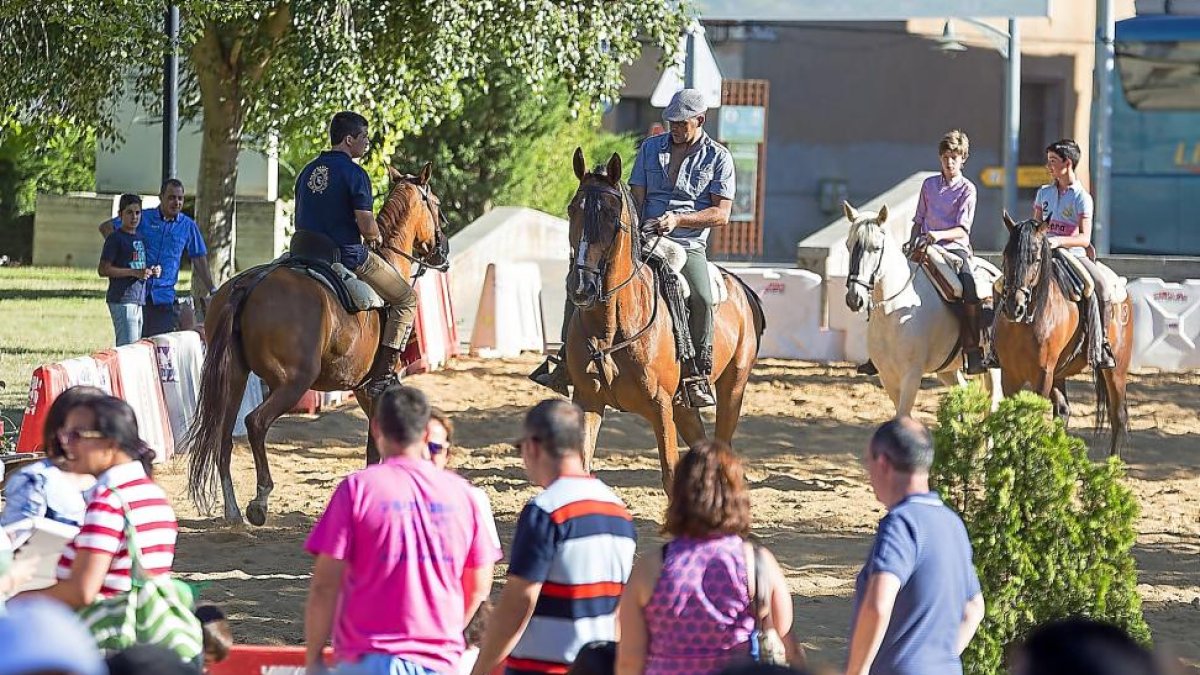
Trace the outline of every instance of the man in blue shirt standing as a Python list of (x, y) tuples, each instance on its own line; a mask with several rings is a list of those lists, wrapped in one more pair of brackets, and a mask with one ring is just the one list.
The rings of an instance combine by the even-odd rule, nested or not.
[[(684, 377), (681, 383), (685, 402), (697, 408), (716, 405), (709, 380), (712, 372), (712, 349), (714, 322), (713, 296), (707, 267), (706, 246), (711, 229), (728, 225), (735, 189), (734, 167), (730, 152), (708, 136), (702, 127), (707, 111), (702, 92), (695, 89), (683, 89), (675, 94), (662, 116), (669, 125), (669, 132), (646, 138), (641, 144), (628, 182), (644, 225), (686, 248), (687, 260), (682, 272), (691, 290), (689, 301), (689, 328), (696, 355), (692, 363), (684, 363)], [(560, 356), (551, 359), (529, 377), (563, 394), (566, 390), (566, 374)], [(552, 372), (549, 365), (559, 361), (558, 367)], [(570, 321), (570, 311), (563, 320)]]
[(881, 521), (871, 552), (855, 583), (855, 609), (846, 675), (962, 675), (960, 656), (970, 642), (984, 614), (984, 600), (972, 560), (972, 548), (962, 521), (929, 487), (929, 471), (934, 455), (932, 439), (926, 427), (912, 418), (900, 417), (883, 424), (873, 435), (864, 458), (875, 496), (889, 511)]
[(363, 388), (369, 397), (376, 398), (396, 380), (395, 371), (415, 318), (417, 298), (409, 283), (397, 269), (373, 250), (383, 243), (374, 215), (372, 190), (368, 174), (354, 160), (364, 156), (369, 146), (368, 123), (364, 116), (345, 110), (334, 115), (329, 126), (331, 149), (323, 152), (305, 167), (298, 177), (295, 188), (295, 229), (323, 234), (337, 246), (341, 264), (373, 288), (387, 305), (380, 347)]
[[(163, 182), (160, 192), (160, 206), (143, 212), (136, 232), (145, 242), (146, 263), (155, 273), (146, 280), (146, 293), (141, 337), (146, 338), (177, 330), (179, 317), (175, 288), (183, 255), (185, 250), (192, 263), (193, 273), (205, 292), (205, 298), (211, 297), (215, 289), (208, 265), (206, 245), (196, 222), (182, 211), (184, 200), (184, 184), (173, 177)], [(120, 224), (120, 217), (100, 223), (99, 231), (106, 239)]]

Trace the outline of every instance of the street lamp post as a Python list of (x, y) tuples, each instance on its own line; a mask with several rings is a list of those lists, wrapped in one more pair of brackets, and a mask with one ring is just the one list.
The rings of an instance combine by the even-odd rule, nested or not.
[(179, 31), (179, 7), (172, 1), (166, 9), (164, 28), (168, 42), (163, 68), (163, 116), (162, 181), (177, 177), (178, 94), (178, 53)]
[[(1006, 61), (1004, 102), (1002, 156), (1004, 177), (1002, 192), (1003, 207), (1011, 214), (1017, 214), (1017, 179), (1019, 154), (1021, 59), (1019, 26), (1016, 18), (1009, 18), (1007, 32), (971, 18), (959, 18), (983, 32)], [(953, 31), (951, 21), (947, 20), (943, 30), (943, 35), (938, 41), (940, 50), (948, 52), (957, 52), (966, 50)]]

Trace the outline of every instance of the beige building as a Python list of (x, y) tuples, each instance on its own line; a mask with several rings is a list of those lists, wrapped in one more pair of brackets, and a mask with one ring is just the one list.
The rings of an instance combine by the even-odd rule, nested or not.
[[(978, 249), (995, 249), (1001, 234), (1001, 187), (987, 187), (981, 179), (983, 169), (1000, 166), (1006, 62), (983, 31), (963, 21), (953, 21), (954, 31), (968, 50), (952, 54), (937, 49), (945, 21), (926, 19), (905, 22), (705, 23), (708, 38), (726, 79), (763, 79), (770, 82), (766, 149), (763, 260), (794, 261), (795, 243), (839, 217), (842, 196), (861, 204), (918, 171), (937, 169), (936, 144), (944, 132), (957, 127), (969, 133), (973, 146), (966, 172), (980, 190), (973, 238)], [(1074, 137), (1084, 149), (1084, 180), (1088, 183), (1096, 0), (1053, 0), (1049, 17), (1020, 19), (1022, 55), (1020, 164), (1043, 165), (1045, 145), (1062, 137)], [(645, 133), (661, 113), (648, 100), (657, 78), (656, 54), (646, 54), (629, 72), (622, 100), (606, 118), (609, 128)], [(1134, 16), (1133, 0), (1115, 0), (1116, 20)], [(1025, 187), (1017, 195), (1022, 208), (1032, 200), (1034, 189)], [(1006, 21), (988, 21), (1003, 32)]]

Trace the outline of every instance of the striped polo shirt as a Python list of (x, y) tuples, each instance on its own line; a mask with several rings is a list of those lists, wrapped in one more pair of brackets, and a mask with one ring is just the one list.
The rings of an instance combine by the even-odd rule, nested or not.
[(615, 640), (615, 610), (631, 570), (637, 535), (630, 514), (615, 493), (597, 478), (563, 476), (527, 504), (519, 518), (510, 555), (509, 574), (543, 584), (531, 621), (507, 661), (507, 673), (566, 673), (581, 647), (594, 640)]
[(122, 503), (123, 499), (136, 533), (136, 542), (141, 553), (142, 563), (148, 577), (169, 573), (172, 569), (177, 533), (176, 516), (163, 490), (147, 476), (141, 462), (131, 461), (113, 467), (99, 476), (90, 496), (81, 528), (75, 538), (65, 549), (58, 563), (56, 577), (61, 580), (68, 578), (77, 551), (91, 551), (113, 555), (99, 595), (105, 597), (131, 590), (131, 559), (126, 545), (125, 518)]

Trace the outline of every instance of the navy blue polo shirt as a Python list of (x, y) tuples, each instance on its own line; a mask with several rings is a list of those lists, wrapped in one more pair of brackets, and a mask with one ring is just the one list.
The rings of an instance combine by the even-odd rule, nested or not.
[(298, 177), (295, 188), (295, 229), (321, 233), (331, 238), (340, 250), (342, 264), (352, 271), (366, 260), (366, 252), (357, 224), (354, 211), (373, 211), (373, 198), (369, 177), (363, 168), (354, 162), (347, 153), (332, 150), (323, 152), (305, 167)]
[(870, 577), (880, 572), (896, 575), (901, 584), (886, 633), (870, 671), (872, 675), (954, 675), (963, 673), (956, 647), (957, 631), (963, 617), (966, 603), (982, 591), (972, 560), (972, 550), (967, 531), (958, 515), (944, 504), (936, 493), (910, 494), (893, 507), (881, 521), (871, 552), (856, 581), (854, 618), (856, 618)]
[[(188, 215), (181, 212), (174, 219), (166, 220), (159, 207), (142, 211), (137, 233), (144, 241), (147, 266), (162, 266), (161, 276), (148, 278), (146, 300), (148, 304), (163, 305), (174, 304), (176, 297), (175, 287), (178, 279), (182, 256), (186, 252), (189, 258), (206, 257), (207, 248), (197, 223)], [(119, 218), (113, 221), (114, 230), (120, 230)]]

